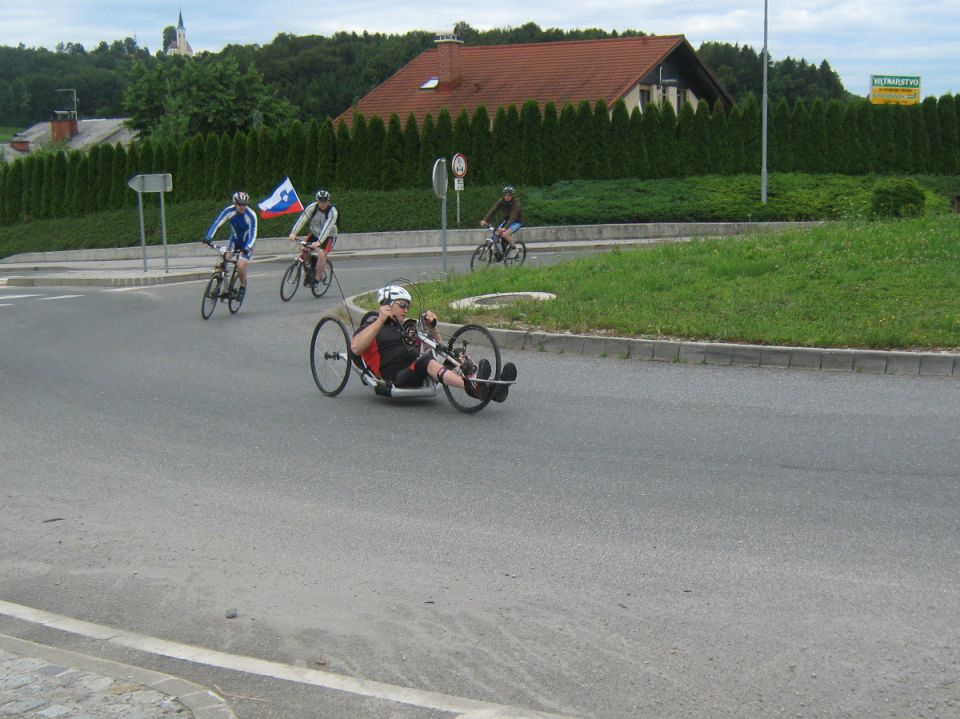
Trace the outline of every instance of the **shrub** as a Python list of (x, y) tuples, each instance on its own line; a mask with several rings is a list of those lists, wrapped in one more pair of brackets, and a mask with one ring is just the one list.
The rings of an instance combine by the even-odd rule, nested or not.
[(923, 213), (925, 201), (925, 196), (923, 190), (917, 181), (911, 178), (891, 178), (877, 185), (873, 190), (871, 210), (874, 215), (879, 218), (921, 217)]

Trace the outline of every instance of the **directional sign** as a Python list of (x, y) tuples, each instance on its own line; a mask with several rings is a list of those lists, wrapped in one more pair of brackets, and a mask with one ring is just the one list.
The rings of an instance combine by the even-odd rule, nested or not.
[(465, 155), (458, 153), (453, 156), (451, 163), (451, 168), (455, 177), (462, 178), (467, 174), (467, 161)]
[(435, 162), (432, 173), (432, 181), (434, 191), (438, 199), (445, 199), (448, 187), (448, 180), (445, 161), (445, 158), (438, 158)]
[(149, 192), (168, 192), (172, 191), (172, 174), (141, 174), (135, 176), (128, 181), (128, 186), (132, 189), (140, 193)]

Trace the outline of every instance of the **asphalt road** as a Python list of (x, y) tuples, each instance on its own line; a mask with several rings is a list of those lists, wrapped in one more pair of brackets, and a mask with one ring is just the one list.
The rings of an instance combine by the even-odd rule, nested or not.
[[(337, 399), (322, 398), (309, 377), (308, 342), (315, 320), (337, 306), (333, 297), (314, 300), (303, 290), (287, 305), (279, 300), (280, 264), (257, 265), (245, 306), (233, 317), (220, 307), (207, 323), (199, 318), (200, 282), (121, 291), (0, 289), (0, 599), (163, 639), (447, 695), (574, 716), (955, 716), (960, 714), (960, 508), (957, 381), (953, 379), (726, 368), (525, 353), (513, 354), (521, 375), (507, 402), (470, 417), (458, 413), (442, 399), (402, 403), (376, 397), (353, 379)], [(223, 691), (240, 717), (435, 717), (450, 713), (143, 654), (3, 618), (0, 631), (180, 674)], [(347, 295), (395, 276), (419, 276), (431, 261), (338, 264)]]

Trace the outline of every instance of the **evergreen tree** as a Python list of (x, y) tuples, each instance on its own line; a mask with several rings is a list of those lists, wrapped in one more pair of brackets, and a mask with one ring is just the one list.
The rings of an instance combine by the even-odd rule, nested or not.
[(896, 154), (893, 115), (893, 105), (877, 105), (873, 111), (874, 121), (874, 141), (876, 149), (875, 162), (875, 171), (879, 174), (887, 175), (894, 173), (894, 162)]
[(436, 145), (436, 124), (432, 115), (428, 114), (424, 119), (423, 127), (421, 132), (420, 157), (416, 174), (416, 186), (429, 186), (431, 179), (431, 174), (435, 161), (439, 157)]
[(519, 170), (517, 165), (521, 152), (521, 126), (519, 112), (515, 105), (511, 105), (506, 108), (503, 121), (498, 129), (495, 124), (494, 136), (495, 166), (499, 169), (495, 180), (507, 184), (516, 184), (516, 177)]
[(335, 141), (336, 150), (335, 179), (336, 185), (340, 188), (345, 189), (350, 187), (351, 175), (352, 153), (352, 138), (349, 128), (344, 120), (341, 120), (337, 126)]
[(453, 124), (451, 114), (447, 108), (442, 108), (439, 112), (437, 117), (435, 147), (437, 157), (444, 157), (449, 161), (453, 153)]
[(864, 158), (863, 140), (861, 136), (859, 120), (859, 106), (857, 102), (849, 102), (844, 108), (843, 120), (839, 146), (835, 149), (840, 158), (839, 172), (852, 175), (864, 174), (866, 165)]
[(578, 134), (579, 130), (579, 121), (576, 109), (570, 102), (564, 104), (560, 112), (558, 133), (560, 146), (560, 152), (557, 162), (558, 180), (569, 180), (576, 179), (580, 174), (580, 151), (581, 139)]
[(10, 166), (6, 174), (6, 181), (3, 194), (0, 198), (2, 202), (2, 214), (3, 224), (10, 225), (19, 223), (22, 218), (22, 201), (24, 184), (24, 161), (18, 158)]
[(811, 106), (808, 118), (809, 129), (808, 164), (808, 170), (813, 173), (822, 173), (827, 172), (828, 163), (827, 158), (829, 140), (826, 119), (826, 106), (822, 99), (816, 98)]
[[(135, 171), (134, 174), (155, 174), (154, 163), (154, 143), (148, 140), (137, 144), (139, 148), (137, 161), (134, 167)], [(134, 197), (134, 204), (136, 204), (136, 200)]]
[(610, 110), (605, 100), (601, 98), (595, 103), (593, 115), (593, 134), (596, 159), (595, 171), (597, 179), (609, 179), (611, 175), (611, 154), (613, 150), (611, 143)]
[(661, 138), (661, 128), (660, 107), (658, 103), (652, 102), (644, 108), (642, 125), (648, 161), (648, 172), (647, 177), (654, 179), (663, 177), (663, 150)]
[(34, 188), (34, 176), (37, 166), (37, 155), (28, 155), (23, 161), (23, 188), (20, 197), (20, 206), (17, 213), (19, 217), (26, 221), (30, 221), (33, 219), (32, 204), (32, 195)]
[(726, 143), (727, 133), (727, 121), (726, 108), (719, 98), (715, 103), (710, 119), (711, 157), (711, 174), (727, 175), (732, 173), (732, 159), (729, 148)]
[[(228, 164), (226, 180), (222, 189), (222, 194), (218, 195), (217, 199), (232, 193), (234, 188), (243, 185), (245, 180), (245, 162), (247, 138), (247, 134), (241, 130), (236, 130), (229, 142), (229, 151), (227, 159)], [(225, 148), (227, 144), (225, 140), (223, 144)]]
[(134, 142), (129, 145), (126, 149), (126, 157), (125, 166), (122, 175), (121, 200), (122, 206), (127, 207), (136, 206), (137, 202), (136, 197), (136, 193), (130, 189), (128, 183), (132, 178), (141, 173), (140, 170), (141, 154), (140, 149), (140, 143)]
[(127, 162), (126, 152), (122, 144), (115, 144), (111, 165), (110, 182), (110, 187), (108, 199), (108, 209), (118, 209), (124, 207), (125, 193), (129, 191), (125, 177)]
[(647, 148), (644, 127), (644, 116), (639, 107), (634, 107), (630, 115), (629, 141), (627, 145), (630, 162), (630, 174), (634, 177), (644, 179), (649, 178), (649, 168), (647, 156)]
[(286, 139), (286, 153), (282, 172), (278, 174), (278, 182), (284, 176), (289, 177), (293, 186), (302, 188), (308, 186), (303, 173), (304, 158), (307, 150), (307, 142), (305, 130), (303, 124), (300, 120), (295, 120), (287, 126)]
[(222, 137), (214, 136), (216, 140), (215, 145), (207, 150), (215, 157), (214, 166), (210, 175), (210, 187), (207, 196), (211, 199), (217, 199), (227, 195), (230, 185), (230, 154), (232, 149), (233, 139), (229, 133), (224, 133)]
[(515, 170), (520, 183), (528, 185), (538, 186), (543, 183), (543, 173), (541, 139), (542, 127), (542, 118), (539, 105), (534, 99), (524, 103), (521, 109), (520, 118), (520, 137), (518, 162)]
[(470, 154), (468, 155), (470, 176), (475, 184), (482, 185), (492, 180), (493, 146), (491, 123), (489, 115), (485, 106), (481, 105), (475, 109), (471, 123)]
[(110, 144), (101, 145), (97, 160), (97, 178), (95, 186), (96, 190), (96, 208), (101, 211), (110, 208), (112, 189), (113, 163), (113, 159), (115, 152), (114, 146)]
[(747, 172), (747, 161), (744, 146), (745, 129), (743, 112), (740, 105), (735, 105), (730, 114), (727, 124), (727, 144), (729, 149), (732, 175)]
[(300, 163), (299, 178), (304, 192), (321, 186), (318, 177), (318, 173), (320, 134), (320, 125), (316, 118), (311, 118), (305, 132), (305, 140), (304, 153)]
[(53, 198), (52, 193), (54, 188), (53, 173), (54, 152), (46, 155), (43, 159), (43, 181), (41, 189), (41, 200), (39, 217), (48, 218), (52, 217), (52, 208)]
[(793, 168), (797, 171), (806, 172), (812, 171), (810, 145), (811, 147), (811, 138), (809, 116), (806, 105), (802, 100), (796, 100), (790, 119), (790, 135), (792, 143)]
[(939, 98), (937, 105), (941, 133), (939, 173), (946, 175), (954, 175), (960, 173), (960, 135), (958, 135), (958, 114), (955, 100), (953, 94), (945, 94)]
[(711, 153), (711, 127), (710, 108), (708, 102), (700, 101), (697, 106), (694, 115), (694, 131), (693, 135), (694, 151), (693, 155), (694, 161), (693, 171), (697, 175), (710, 174), (712, 164)]
[(921, 105), (921, 111), (928, 139), (929, 159), (927, 171), (931, 173), (938, 173), (942, 151), (941, 142), (942, 144), (940, 121), (937, 99), (931, 96), (924, 99)]
[(259, 195), (263, 189), (270, 188), (271, 191), (282, 178), (277, 178), (274, 165), (276, 146), (274, 139), (274, 131), (266, 126), (261, 126), (257, 132), (257, 148), (256, 171), (251, 183), (245, 190), (249, 195)]
[(684, 102), (677, 117), (678, 157), (678, 172), (680, 177), (687, 177), (697, 174), (697, 149), (695, 141), (695, 112), (690, 102)]
[(66, 217), (76, 216), (81, 212), (77, 200), (78, 186), (82, 180), (80, 178), (79, 169), (83, 154), (78, 151), (74, 150), (67, 155), (66, 177), (64, 195), (64, 202), (61, 216)]
[(824, 167), (826, 172), (833, 173), (842, 173), (844, 160), (842, 147), (840, 145), (844, 127), (844, 105), (838, 99), (831, 99), (825, 105), (825, 132)]
[(415, 115), (410, 113), (404, 126), (403, 146), (404, 150), (403, 167), (403, 185), (409, 187), (422, 187), (423, 179), (419, 174), (420, 160), (420, 131)]
[(257, 168), (260, 149), (260, 133), (256, 128), (252, 128), (246, 133), (245, 142), (245, 147), (243, 169), (243, 173), (242, 177), (234, 180), (235, 184), (229, 190), (230, 195), (238, 191), (251, 191), (258, 181)]
[(928, 137), (924, 120), (922, 105), (915, 105), (910, 107), (910, 111), (911, 127), (914, 150), (916, 155), (915, 160), (916, 171), (921, 174), (930, 172), (931, 161), (929, 137)]
[(608, 138), (609, 177), (616, 179), (631, 176), (630, 160), (628, 149), (630, 142), (630, 117), (622, 97), (615, 102), (610, 113)]
[(468, 159), (468, 164), (471, 159), (471, 128), (469, 115), (465, 109), (458, 114), (453, 126), (453, 138), (451, 148), (451, 155), (458, 153), (464, 154)]
[(383, 154), (386, 135), (386, 130), (383, 120), (379, 115), (375, 115), (370, 120), (367, 126), (367, 133), (365, 141), (365, 148), (361, 170), (361, 180), (358, 186), (367, 189), (380, 189), (382, 184)]
[(586, 99), (577, 104), (576, 115), (576, 135), (578, 139), (578, 165), (579, 171), (574, 179), (592, 180), (597, 178), (598, 171), (597, 154), (597, 148), (594, 144), (594, 120), (592, 107)]
[(915, 149), (913, 141), (913, 134), (908, 107), (896, 104), (893, 108), (892, 118), (894, 137), (893, 171), (898, 174), (910, 174), (916, 172), (915, 159)]
[(677, 116), (672, 104), (668, 102), (662, 104), (660, 108), (660, 116), (661, 168), (664, 177), (679, 177), (679, 153), (677, 133)]
[(7, 179), (9, 171), (9, 165), (5, 162), (0, 162), (0, 226), (7, 224), (5, 216), (5, 203), (4, 199), (6, 195)]
[(90, 186), (89, 178), (90, 174), (90, 159), (88, 153), (73, 151), (71, 155), (71, 159), (68, 165), (73, 164), (74, 168), (71, 172), (68, 168), (68, 182), (70, 186), (67, 199), (68, 216), (75, 217), (85, 214), (88, 210), (86, 202), (86, 196)]
[(878, 147), (875, 132), (874, 104), (865, 100), (858, 103), (858, 109), (860, 132), (862, 143), (863, 173), (869, 174), (877, 171), (877, 163)]
[(762, 112), (759, 104), (753, 92), (748, 92), (741, 106), (742, 112), (743, 146), (744, 154), (744, 164), (741, 168), (743, 172), (759, 174), (761, 165), (762, 145)]
[(392, 113), (389, 119), (383, 146), (382, 159), (382, 180), (381, 187), (385, 190), (395, 190), (403, 185), (403, 162), (404, 158), (403, 137), (403, 131), (399, 117), (396, 113)]
[(220, 188), (219, 184), (226, 171), (220, 172), (220, 162), (225, 159), (221, 154), (221, 142), (218, 134), (212, 132), (207, 134), (204, 140), (202, 177), (198, 189), (199, 193), (197, 197), (208, 199), (214, 199), (225, 194), (226, 187)]
[(312, 183), (307, 187), (312, 189), (327, 188), (336, 182), (337, 172), (339, 165), (338, 146), (337, 139), (332, 120), (328, 117), (320, 127), (319, 134), (317, 168)]
[(559, 130), (559, 119), (555, 105), (552, 101), (545, 104), (543, 112), (541, 146), (543, 176), (542, 183), (547, 186), (551, 185), (560, 179), (558, 160), (561, 154), (561, 150)]
[(369, 143), (369, 136), (367, 122), (362, 112), (354, 114), (351, 136), (351, 167), (349, 173), (349, 188), (356, 189), (368, 188), (366, 173), (369, 169), (368, 158), (371, 151)]

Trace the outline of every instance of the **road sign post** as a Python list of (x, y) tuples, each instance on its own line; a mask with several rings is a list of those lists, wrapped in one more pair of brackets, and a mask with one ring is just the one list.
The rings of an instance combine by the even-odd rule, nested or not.
[(448, 273), (447, 238), (447, 217), (446, 198), (448, 186), (448, 179), (446, 165), (446, 158), (438, 158), (433, 166), (432, 177), (433, 188), (436, 195), (441, 201), (441, 226), (443, 271), (445, 278)]
[(143, 193), (160, 193), (161, 230), (161, 234), (164, 251), (164, 266), (165, 272), (169, 272), (168, 250), (166, 235), (164, 193), (172, 191), (172, 174), (146, 174), (136, 175), (128, 181), (128, 186), (138, 193), (138, 201), (140, 221), (140, 231), (144, 268), (144, 272), (147, 272), (147, 256), (145, 242), (145, 233), (143, 203)]
[(465, 177), (467, 170), (467, 163), (465, 155), (458, 153), (453, 156), (451, 163), (451, 168), (455, 177), (454, 184), (454, 188), (457, 193), (457, 225), (459, 226), (461, 221), (460, 206), (460, 193), (464, 188), (463, 178)]

